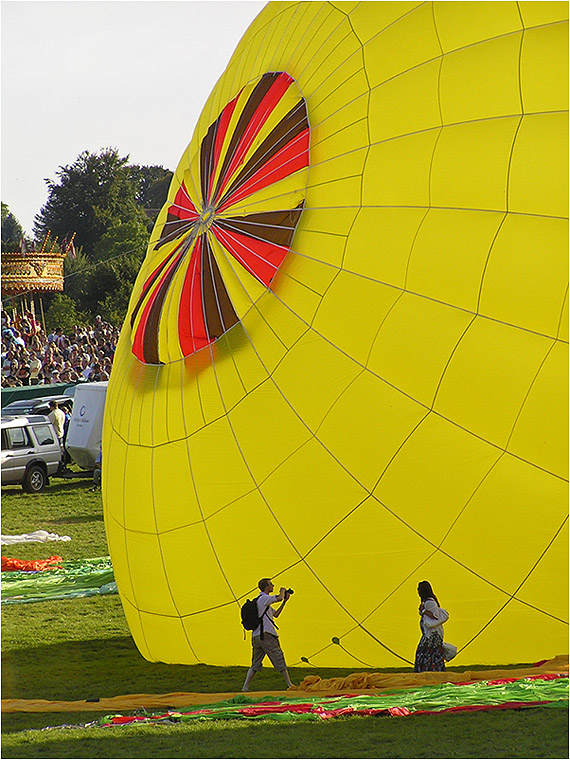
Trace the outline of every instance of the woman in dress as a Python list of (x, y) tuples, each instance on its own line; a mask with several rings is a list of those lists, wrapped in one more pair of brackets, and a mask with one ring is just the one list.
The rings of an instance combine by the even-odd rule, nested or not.
[(443, 622), (447, 619), (447, 615), (440, 608), (438, 600), (433, 591), (430, 582), (423, 581), (418, 584), (418, 592), (421, 602), (419, 607), (420, 625), (422, 635), (416, 651), (415, 659), (414, 672), (439, 671), (445, 671), (443, 643)]

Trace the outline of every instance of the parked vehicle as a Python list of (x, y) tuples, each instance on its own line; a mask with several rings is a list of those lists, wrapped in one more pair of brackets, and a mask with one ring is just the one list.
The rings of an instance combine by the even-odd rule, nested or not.
[(77, 385), (74, 401), (72, 417), (69, 424), (66, 441), (66, 448), (73, 460), (82, 468), (86, 470), (93, 470), (101, 446), (104, 411), (108, 382), (103, 381)]
[(36, 398), (24, 399), (12, 402), (6, 406), (1, 411), (1, 416), (28, 415), (35, 415), (40, 414), (47, 415), (50, 409), (49, 405), (51, 401), (57, 401), (59, 405), (68, 404), (72, 407), (73, 399), (71, 396), (67, 395), (45, 396)]
[(44, 415), (19, 415), (17, 416), (1, 416), (1, 485), (21, 484), (24, 491), (31, 493), (41, 492), (49, 483), (49, 477), (58, 471), (62, 458), (62, 449), (52, 424)]

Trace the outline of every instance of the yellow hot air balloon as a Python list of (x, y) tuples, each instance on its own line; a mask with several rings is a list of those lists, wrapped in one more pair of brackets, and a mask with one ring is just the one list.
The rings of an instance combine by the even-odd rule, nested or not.
[(104, 430), (104, 503), (108, 541), (124, 611), (137, 646), (147, 660), (183, 663), (250, 664), (250, 643), (242, 637), (239, 608), (263, 576), (296, 591), (279, 623), (287, 664), (394, 667), (412, 662), (419, 635), (416, 584), (427, 578), (450, 615), (445, 636), (458, 647), (457, 664), (529, 662), (566, 652), (568, 638), (567, 431), (567, 4), (560, 2), (278, 2), (267, 5), (246, 33), (209, 98), (173, 180), (133, 292), (109, 387)]

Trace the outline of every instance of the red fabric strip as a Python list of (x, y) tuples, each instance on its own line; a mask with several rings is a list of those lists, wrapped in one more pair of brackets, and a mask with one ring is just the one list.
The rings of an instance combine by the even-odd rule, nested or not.
[(256, 192), (269, 186), (309, 165), (308, 153), (310, 136), (310, 130), (306, 129), (262, 166), (256, 173), (225, 200), (217, 211), (222, 212), (233, 205)]
[(198, 237), (196, 241), (185, 277), (181, 295), (178, 317), (178, 330), (180, 346), (183, 355), (187, 356), (212, 342), (207, 335), (204, 319), (202, 296), (201, 258), (202, 252), (202, 238)]
[(110, 725), (121, 725), (135, 722), (139, 722), (144, 719), (144, 717), (134, 716), (113, 716), (110, 721)]
[(194, 204), (189, 195), (184, 182), (183, 182), (178, 191), (175, 197), (174, 203), (169, 207), (169, 212), (182, 220), (187, 219), (195, 220), (200, 216)]
[(231, 101), (226, 106), (221, 113), (214, 146), (214, 165), (210, 177), (210, 181), (208, 191), (208, 198), (211, 198), (214, 176), (218, 166), (221, 154), (221, 151), (228, 128), (231, 119), (241, 92), (240, 93)]
[(263, 703), (242, 708), (238, 712), (243, 715), (247, 716), (266, 715), (276, 714), (289, 712), (292, 713), (309, 713), (315, 711), (315, 707), (310, 703), (290, 704), (276, 703), (278, 704)]
[(215, 225), (211, 228), (219, 242), (257, 279), (269, 288), (275, 274), (288, 252), (288, 248), (270, 243), (235, 232), (230, 232)]
[(537, 675), (533, 675), (525, 676), (522, 678), (505, 678), (493, 680), (489, 680), (487, 683), (491, 685), (500, 685), (525, 680), (555, 680), (561, 677), (568, 678), (567, 674), (562, 675), (560, 674), (539, 674)]
[(56, 565), (64, 560), (61, 556), (50, 556), (49, 559), (29, 560), (24, 560), (2, 556), (1, 559), (1, 571), (16, 571), (35, 572), (62, 568)]
[(249, 123), (229, 165), (217, 194), (217, 198), (220, 197), (236, 169), (242, 162), (253, 142), (269, 116), (294, 80), (287, 74), (283, 72), (278, 76), (257, 108), (253, 117)]

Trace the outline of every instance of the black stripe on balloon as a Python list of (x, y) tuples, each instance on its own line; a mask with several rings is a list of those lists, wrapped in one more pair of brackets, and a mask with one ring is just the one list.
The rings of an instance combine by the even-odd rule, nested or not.
[(190, 232), (198, 220), (181, 219), (169, 211), (167, 219), (163, 226), (162, 235), (155, 245), (153, 250), (156, 250), (165, 244), (179, 237), (187, 232)]
[(176, 264), (167, 275), (161, 284), (151, 307), (145, 328), (143, 339), (143, 352), (145, 363), (154, 364), (162, 364), (159, 358), (158, 348), (159, 324), (162, 310), (164, 302), (172, 281), (184, 258), (184, 250), (178, 254), (179, 258)]
[(237, 218), (220, 218), (216, 219), (215, 225), (229, 231), (239, 232), (248, 236), (281, 246), (290, 247), (301, 214), (304, 208), (304, 200), (294, 209), (264, 212), (252, 214)]
[(212, 198), (216, 198), (219, 191), (219, 186), (223, 181), (234, 154), (246, 131), (255, 112), (265, 96), (278, 77), (281, 76), (281, 72), (271, 72), (263, 76), (250, 95), (245, 105), (237, 123), (223, 161), (220, 171), (215, 191), (212, 195)]
[(202, 239), (202, 291), (204, 320), (207, 334), (210, 339), (216, 339), (231, 327), (239, 321), (228, 294), (210, 245), (207, 234), (203, 234)]
[(225, 190), (223, 196), (216, 204), (221, 206), (228, 197), (258, 171), (261, 166), (268, 161), (280, 150), (293, 140), (309, 126), (305, 102), (301, 99), (276, 126), (260, 145), (239, 173)]
[(208, 201), (208, 191), (211, 174), (213, 168), (214, 146), (219, 124), (221, 119), (221, 114), (210, 127), (205, 137), (203, 138), (200, 149), (200, 175), (202, 202), (204, 207)]

